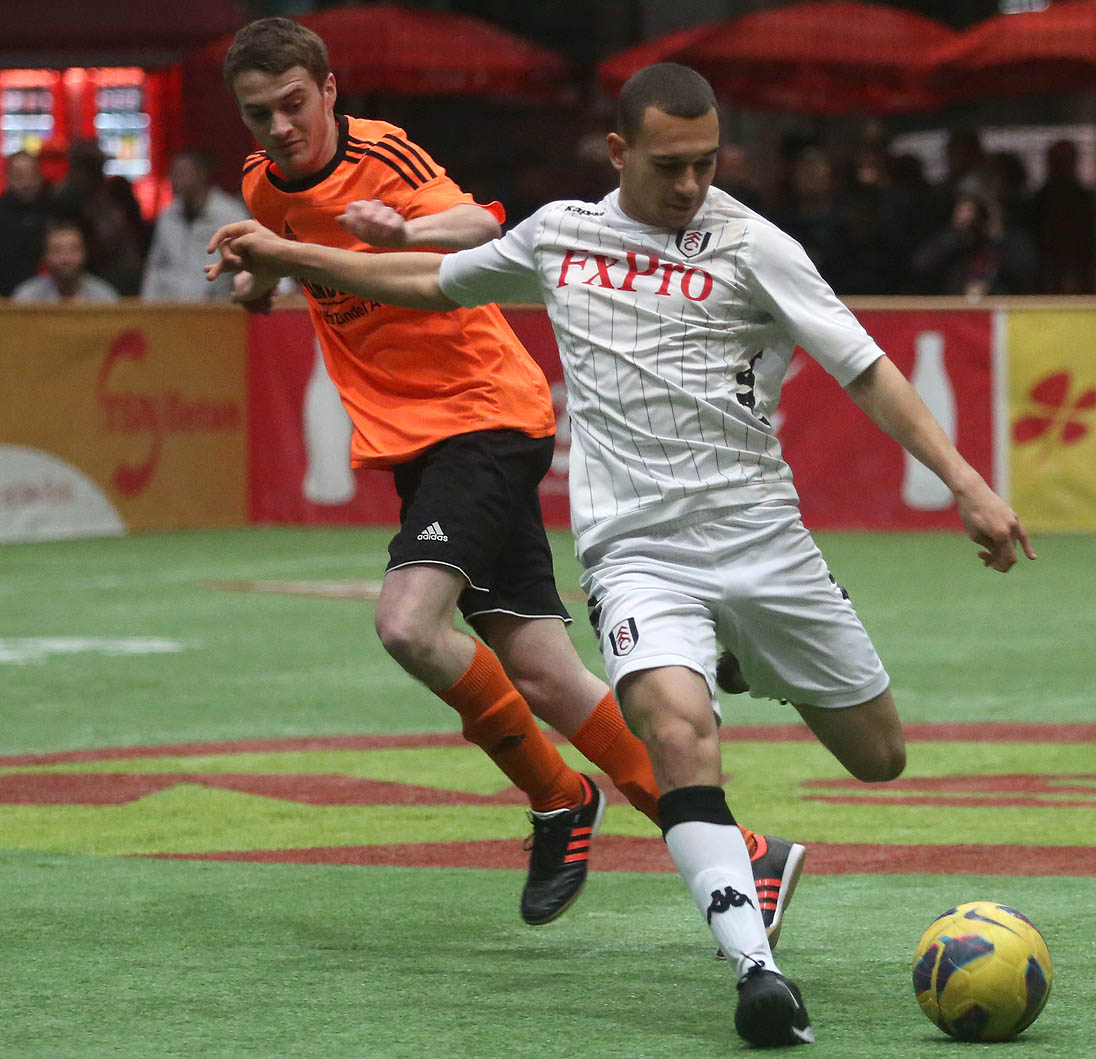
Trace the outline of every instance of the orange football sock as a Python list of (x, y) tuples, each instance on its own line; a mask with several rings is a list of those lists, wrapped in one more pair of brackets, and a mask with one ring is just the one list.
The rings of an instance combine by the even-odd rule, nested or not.
[[(569, 741), (589, 760), (604, 772), (632, 805), (658, 825), (657, 805), (659, 793), (647, 751), (642, 742), (627, 728), (613, 693), (609, 691)], [(752, 861), (758, 854), (759, 846), (758, 835), (740, 824), (739, 828)]]
[(659, 793), (646, 748), (642, 742), (627, 728), (613, 694), (609, 691), (569, 741), (589, 760), (605, 773), (634, 807), (649, 817), (657, 826)]
[(533, 811), (546, 812), (578, 805), (585, 795), (580, 775), (568, 766), (537, 724), (527, 704), (506, 675), (497, 657), (484, 645), (476, 640), (476, 650), (470, 666), (456, 683), (437, 695), (461, 715), (463, 737), (482, 748), (517, 787), (527, 794)]

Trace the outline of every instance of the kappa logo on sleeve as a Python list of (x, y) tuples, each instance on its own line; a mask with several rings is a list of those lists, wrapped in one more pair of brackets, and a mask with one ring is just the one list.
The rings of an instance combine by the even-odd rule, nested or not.
[(634, 618), (628, 618), (621, 622), (609, 632), (609, 640), (613, 651), (616, 656), (623, 656), (629, 654), (639, 641), (639, 632)]

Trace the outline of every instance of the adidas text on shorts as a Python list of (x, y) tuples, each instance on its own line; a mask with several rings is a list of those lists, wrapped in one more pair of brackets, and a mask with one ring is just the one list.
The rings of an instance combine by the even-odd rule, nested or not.
[(556, 590), (552, 555), (545, 531), (537, 489), (552, 462), (554, 438), (533, 438), (513, 430), (489, 430), (454, 436), (433, 446), (417, 458), (393, 468), (394, 481), (401, 500), (401, 528), (389, 545), (389, 569), (423, 563), (450, 567), (469, 583), (457, 602), (465, 618), (498, 611), (529, 617), (554, 617), (571, 620)]

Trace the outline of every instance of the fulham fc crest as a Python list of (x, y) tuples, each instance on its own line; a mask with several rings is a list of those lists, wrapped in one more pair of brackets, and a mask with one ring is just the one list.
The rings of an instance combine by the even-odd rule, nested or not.
[(631, 652), (638, 642), (639, 636), (638, 629), (634, 618), (628, 618), (621, 622), (609, 632), (609, 640), (613, 651), (616, 656), (624, 656)]
[(679, 231), (676, 240), (676, 247), (687, 260), (699, 255), (707, 249), (711, 238), (711, 232), (699, 230), (683, 230)]

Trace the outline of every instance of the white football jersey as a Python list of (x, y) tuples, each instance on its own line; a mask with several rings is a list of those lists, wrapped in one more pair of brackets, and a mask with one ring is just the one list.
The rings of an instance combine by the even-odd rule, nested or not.
[(439, 281), (445, 294), (465, 307), (492, 302), (544, 302), (553, 325), (561, 357), (571, 423), (570, 500), (577, 552), (638, 529), (768, 501), (799, 500), (772, 425), (784, 375), (797, 344), (805, 348), (844, 387), (883, 353), (825, 283), (798, 243), (724, 192), (713, 188), (687, 230), (674, 231), (637, 222), (621, 211), (618, 190), (596, 204), (562, 200), (546, 205), (499, 240), (444, 257)]

